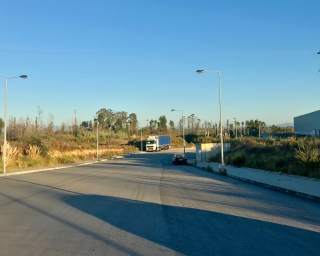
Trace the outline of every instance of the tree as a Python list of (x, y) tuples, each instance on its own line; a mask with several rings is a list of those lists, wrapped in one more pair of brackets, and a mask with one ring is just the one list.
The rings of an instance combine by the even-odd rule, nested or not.
[(246, 121), (246, 125), (248, 132), (248, 134), (252, 136), (256, 136), (259, 135), (259, 131), (261, 132), (266, 126), (265, 122), (261, 121), (260, 121), (258, 119), (254, 120)]
[(250, 130), (249, 125), (249, 121), (247, 120), (246, 119), (245, 124), (246, 129), (244, 130), (246, 130), (246, 134), (249, 135), (249, 128)]
[(60, 131), (63, 135), (65, 132), (66, 126), (65, 122), (62, 122), (60, 127)]
[(127, 121), (128, 119), (127, 112), (123, 111), (119, 111), (121, 112), (116, 112), (114, 115), (115, 120), (114, 127), (115, 131), (124, 130), (127, 128)]
[(170, 120), (169, 125), (171, 130), (175, 129), (174, 125), (174, 121)]
[(229, 134), (229, 127), (230, 123), (228, 118), (226, 121), (227, 131)]
[(243, 121), (241, 122), (242, 128), (242, 135), (244, 135), (244, 122)]
[(54, 125), (53, 121), (54, 119), (54, 115), (51, 113), (49, 113), (48, 116), (48, 125), (46, 130), (46, 134), (49, 135), (53, 133), (54, 133)]
[(139, 133), (138, 132), (138, 124), (137, 115), (135, 113), (131, 113), (129, 116), (129, 120), (130, 132), (131, 135)]
[(205, 121), (203, 125), (202, 123), (202, 126), (205, 132), (205, 136), (209, 136), (210, 134), (210, 130), (211, 126), (210, 122), (206, 121)]
[[(212, 130), (214, 130), (212, 129), (212, 122), (209, 122), (207, 124), (208, 131), (207, 134), (208, 136), (210, 136), (210, 131), (212, 132), (213, 135), (213, 131)], [(212, 129), (212, 130), (211, 130)]]
[(199, 135), (200, 133), (200, 124), (201, 120), (199, 119), (198, 119), (195, 125), (196, 130), (196, 134)]
[(0, 118), (0, 136), (2, 134), (2, 130), (4, 127), (4, 122), (2, 118)]
[(157, 127), (157, 120), (150, 119), (152, 120), (149, 121), (150, 133), (151, 134), (153, 134), (155, 131)]
[(185, 122), (185, 116), (183, 116), (179, 121), (178, 125), (180, 130), (181, 135), (183, 132), (183, 130)]
[(161, 115), (163, 116), (160, 116), (158, 120), (159, 120), (158, 124), (158, 128), (159, 132), (165, 132), (163, 133), (167, 132), (167, 120), (165, 116), (166, 115)]
[(235, 133), (236, 137), (240, 132), (239, 130), (240, 126), (240, 122), (236, 121), (235, 122)]
[(116, 121), (117, 118), (114, 111), (110, 109), (102, 108), (97, 112), (98, 118), (98, 122), (105, 128), (109, 130), (114, 129), (114, 125)]
[(82, 127), (87, 128), (89, 125), (89, 121), (84, 121), (79, 125)]
[(37, 122), (37, 126), (41, 128), (43, 125), (43, 109), (39, 106), (37, 107), (38, 113)]
[(274, 125), (272, 125), (271, 128), (271, 133), (292, 133), (294, 132), (293, 127), (278, 127)]

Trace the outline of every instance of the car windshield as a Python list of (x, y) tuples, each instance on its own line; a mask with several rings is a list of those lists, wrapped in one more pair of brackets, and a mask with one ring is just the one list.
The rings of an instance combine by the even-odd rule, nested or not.
[(184, 158), (186, 156), (183, 154), (178, 154), (177, 153), (176, 158)]
[(148, 144), (155, 144), (155, 141), (153, 140), (145, 142)]

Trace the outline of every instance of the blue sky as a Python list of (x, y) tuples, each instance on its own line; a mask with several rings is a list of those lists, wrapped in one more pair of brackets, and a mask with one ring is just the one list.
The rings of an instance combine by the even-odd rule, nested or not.
[(258, 118), (269, 125), (293, 122), (293, 117), (320, 109), (318, 91), (320, 87), (319, 69), (320, 32), (320, 0), (300, 1), (270, 1), (154, 0), (66, 0), (45, 1), (35, 0), (8, 1), (0, 0), (0, 76), (3, 83), (0, 105), (0, 118), (4, 115), (4, 92), (5, 78), (24, 74), (28, 75), (28, 80), (14, 79), (8, 81), (8, 116), (36, 118), (38, 105), (44, 110), (44, 120), (52, 112), (55, 125), (72, 120), (76, 108), (78, 120), (90, 120), (101, 107), (137, 114), (139, 120), (156, 119), (163, 115), (177, 123), (181, 115), (177, 112), (170, 112), (172, 108), (183, 109), (186, 116), (193, 114), (200, 118), (215, 122), (219, 122), (219, 92), (218, 75), (213, 73), (196, 74), (196, 69), (219, 70), (221, 74), (223, 121), (236, 119), (240, 121)]

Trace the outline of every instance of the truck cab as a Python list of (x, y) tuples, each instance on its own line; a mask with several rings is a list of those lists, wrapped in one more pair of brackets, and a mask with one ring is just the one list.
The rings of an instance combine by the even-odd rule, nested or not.
[(154, 137), (153, 139), (149, 137), (151, 137), (150, 135), (147, 139), (146, 144), (146, 151), (156, 151), (157, 149), (157, 141)]

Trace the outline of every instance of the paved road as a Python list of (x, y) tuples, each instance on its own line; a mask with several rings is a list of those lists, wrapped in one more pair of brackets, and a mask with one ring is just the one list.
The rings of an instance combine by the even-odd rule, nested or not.
[[(170, 161), (174, 150), (127, 156), (107, 162), (92, 165), (59, 170), (0, 178), (0, 255), (160, 255), (320, 255), (320, 204), (235, 180), (189, 166), (173, 166)], [(189, 152), (189, 157), (195, 157)]]

